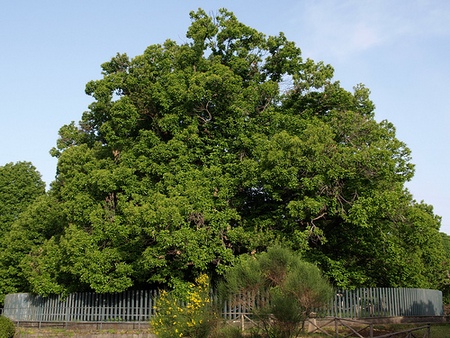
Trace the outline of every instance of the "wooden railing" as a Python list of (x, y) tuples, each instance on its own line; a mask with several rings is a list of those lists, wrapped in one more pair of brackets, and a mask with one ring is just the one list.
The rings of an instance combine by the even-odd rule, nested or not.
[[(319, 324), (313, 319), (307, 319), (307, 323), (309, 327), (308, 333), (314, 333), (319, 332), (329, 337), (340, 337), (341, 332), (347, 337), (370, 338), (392, 338), (396, 337), (413, 338), (431, 338), (431, 324), (424, 325), (403, 330), (380, 335), (374, 335), (374, 324), (372, 323), (340, 318), (333, 318), (327, 321), (323, 321)], [(421, 336), (416, 335), (421, 333)]]

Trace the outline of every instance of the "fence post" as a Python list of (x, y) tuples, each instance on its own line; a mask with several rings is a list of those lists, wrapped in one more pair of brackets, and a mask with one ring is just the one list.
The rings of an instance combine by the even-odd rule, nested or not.
[(65, 300), (64, 310), (65, 312), (65, 317), (64, 315), (65, 320), (65, 324), (64, 324), (66, 329), (67, 329), (69, 318), (69, 300), (70, 294)]

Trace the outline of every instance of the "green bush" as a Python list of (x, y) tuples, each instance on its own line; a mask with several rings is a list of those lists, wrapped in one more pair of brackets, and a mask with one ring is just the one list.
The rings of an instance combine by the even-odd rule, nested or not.
[(175, 289), (169, 292), (163, 290), (155, 305), (156, 315), (152, 317), (151, 324), (154, 333), (161, 338), (174, 338), (178, 337), (205, 338), (209, 337), (216, 327), (218, 323), (218, 318), (217, 313), (213, 310), (210, 299), (210, 291), (209, 278), (206, 274), (202, 274), (196, 280), (196, 284), (190, 284), (186, 290)]
[[(220, 287), (221, 299), (236, 299), (234, 306), (240, 306), (246, 311), (255, 315), (261, 329), (268, 338), (289, 338), (296, 337), (303, 328), (306, 319), (312, 310), (325, 304), (333, 297), (333, 290), (327, 279), (323, 275), (317, 266), (305, 261), (296, 253), (280, 246), (275, 246), (270, 248), (265, 252), (256, 255), (242, 256), (238, 259), (235, 265), (226, 271), (224, 281)], [(261, 300), (259, 295), (266, 296)]]
[(8, 318), (4, 316), (0, 316), (0, 338), (13, 338), (15, 333), (15, 326), (13, 322)]

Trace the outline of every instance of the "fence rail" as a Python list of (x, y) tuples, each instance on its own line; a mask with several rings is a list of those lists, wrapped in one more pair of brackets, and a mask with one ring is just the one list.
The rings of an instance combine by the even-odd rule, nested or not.
[[(15, 321), (62, 322), (144, 322), (149, 321), (154, 312), (154, 301), (158, 295), (157, 291), (143, 290), (111, 294), (81, 293), (73, 293), (66, 297), (57, 296), (43, 297), (25, 293), (12, 294), (6, 295), (3, 311), (4, 315)], [(412, 316), (443, 316), (442, 292), (437, 290), (401, 288), (363, 288), (349, 291), (339, 291), (326, 307), (315, 310), (318, 316), (325, 317), (353, 318)], [(254, 308), (268, 300), (253, 297), (254, 304), (250, 306), (235, 306), (236, 302), (232, 300), (224, 303), (222, 310), (222, 316), (226, 319), (237, 319), (250, 313), (250, 308)]]

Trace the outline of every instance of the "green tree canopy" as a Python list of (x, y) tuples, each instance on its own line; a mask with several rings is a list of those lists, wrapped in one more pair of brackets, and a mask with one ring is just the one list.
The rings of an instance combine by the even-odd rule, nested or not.
[[(20, 268), (18, 265), (22, 258), (29, 252), (30, 246), (12, 234), (18, 234), (14, 230), (16, 221), (17, 223), (27, 211), (34, 206), (35, 201), (45, 196), (45, 183), (42, 181), (41, 176), (34, 166), (29, 162), (18, 162), (16, 163), (9, 163), (0, 167), (0, 304), (3, 300), (4, 294), (24, 289), (18, 278)], [(20, 232), (19, 236), (27, 235), (27, 229)]]
[(239, 22), (233, 14), (224, 9), (209, 17), (202, 9), (191, 13), (192, 23), (187, 32), (188, 42), (179, 44), (171, 40), (150, 46), (142, 54), (130, 59), (126, 54), (118, 54), (102, 66), (102, 78), (88, 83), (85, 90), (94, 100), (79, 122), (63, 126), (52, 154), (58, 158), (57, 176), (50, 193), (56, 204), (52, 207), (61, 223), (56, 228), (51, 220), (45, 223), (55, 231), (51, 237), (43, 236), (22, 261), (23, 273), (33, 291), (45, 294), (85, 288), (101, 292), (111, 292), (158, 283), (173, 285), (195, 278), (201, 271), (220, 275), (240, 254), (262, 251), (276, 242), (300, 252), (320, 266), (336, 285), (347, 288), (361, 285), (437, 287), (442, 273), (442, 242), (438, 234), (440, 221), (429, 206), (415, 202), (403, 185), (414, 176), (409, 151), (405, 144), (396, 138), (394, 125), (386, 121), (376, 122), (368, 90), (362, 84), (347, 92), (333, 77), (333, 67), (301, 57), (300, 49), (283, 35), (267, 36)]
[(45, 194), (45, 184), (42, 180), (40, 174), (30, 162), (19, 162), (15, 163), (9, 163), (0, 167), (0, 233), (2, 234), (9, 229), (11, 225), (28, 206), (39, 196)]

